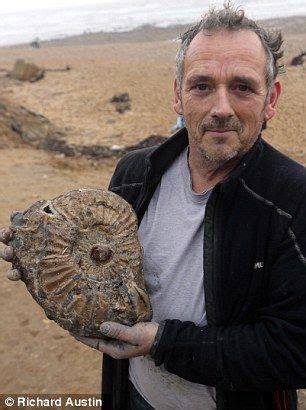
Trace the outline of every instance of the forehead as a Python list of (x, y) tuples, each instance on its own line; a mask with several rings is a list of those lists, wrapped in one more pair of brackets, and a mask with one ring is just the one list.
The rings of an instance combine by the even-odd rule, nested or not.
[(239, 30), (235, 31), (223, 30), (198, 33), (191, 42), (187, 50), (184, 66), (184, 73), (187, 74), (189, 70), (211, 70), (216, 69), (230, 71), (235, 71), (235, 74), (253, 73), (258, 76), (264, 76), (266, 63), (266, 54), (263, 46), (258, 36), (253, 32), (249, 30)]

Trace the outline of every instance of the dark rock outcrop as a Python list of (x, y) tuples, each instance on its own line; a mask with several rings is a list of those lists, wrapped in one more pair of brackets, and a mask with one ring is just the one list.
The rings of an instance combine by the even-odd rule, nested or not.
[(131, 109), (131, 102), (129, 94), (125, 92), (126, 93), (117, 94), (112, 97), (110, 101), (111, 103), (115, 105), (116, 111), (120, 113), (121, 114), (125, 112), (126, 111)]
[(43, 78), (45, 73), (45, 70), (30, 62), (28, 62), (22, 59), (17, 59), (14, 66), (12, 71), (9, 74), (10, 77), (16, 79), (20, 81), (25, 81), (34, 82), (39, 80)]

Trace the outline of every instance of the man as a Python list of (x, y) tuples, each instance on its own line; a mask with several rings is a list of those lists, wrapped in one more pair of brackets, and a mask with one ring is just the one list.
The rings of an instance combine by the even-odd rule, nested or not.
[[(158, 148), (149, 148), (129, 153), (119, 162), (109, 188), (132, 204), (139, 219), (139, 237), (144, 250), (144, 273), (153, 308), (153, 321), (129, 327), (113, 323), (103, 323), (100, 331), (114, 341), (76, 337), (80, 341), (105, 353), (103, 369), (103, 385), (104, 409), (203, 409), (234, 410), (297, 409), (295, 389), (306, 387), (306, 238), (305, 234), (306, 188), (306, 174), (303, 167), (283, 155), (262, 140), (260, 134), (265, 125), (274, 115), (281, 88), (278, 79), (281, 36), (269, 34), (227, 3), (222, 10), (210, 10), (199, 23), (185, 33), (177, 59), (177, 74), (174, 86), (174, 110), (185, 118), (186, 127)], [(9, 246), (1, 253), (8, 261), (13, 254)], [(10, 234), (4, 230), (1, 238), (7, 243)], [(11, 272), (10, 277), (17, 278), (19, 273)]]

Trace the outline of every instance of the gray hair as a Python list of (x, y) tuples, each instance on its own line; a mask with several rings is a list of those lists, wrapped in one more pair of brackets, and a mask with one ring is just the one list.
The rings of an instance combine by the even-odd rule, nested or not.
[(203, 15), (200, 21), (190, 28), (180, 36), (181, 41), (181, 45), (176, 57), (176, 75), (179, 88), (181, 89), (183, 80), (184, 68), (184, 61), (189, 46), (194, 37), (200, 32), (212, 31), (220, 29), (235, 30), (239, 30), (243, 29), (252, 31), (257, 34), (265, 50), (267, 56), (266, 71), (266, 81), (268, 94), (272, 88), (276, 75), (284, 71), (284, 65), (279, 63), (279, 59), (283, 56), (283, 52), (281, 46), (283, 42), (281, 31), (268, 31), (261, 27), (253, 20), (246, 17), (243, 9), (236, 7), (228, 1), (224, 4), (223, 9), (210, 8), (208, 12)]

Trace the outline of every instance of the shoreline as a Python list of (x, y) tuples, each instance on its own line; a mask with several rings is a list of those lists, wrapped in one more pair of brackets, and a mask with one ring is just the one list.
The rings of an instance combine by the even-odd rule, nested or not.
[[(57, 46), (84, 45), (109, 44), (123, 43), (167, 41), (176, 41), (181, 33), (187, 30), (193, 23), (192, 21), (190, 24), (180, 24), (170, 25), (166, 27), (162, 27), (157, 25), (145, 24), (133, 29), (125, 31), (109, 31), (85, 32), (75, 35), (68, 35), (65, 37), (39, 41), (41, 47)], [(304, 32), (306, 33), (306, 16), (300, 15), (287, 17), (277, 18), (271, 18), (256, 20), (260, 24), (269, 29), (283, 30), (284, 34), (288, 33), (293, 34)], [(9, 45), (1, 45), (0, 49), (23, 49), (29, 47), (30, 42), (25, 43), (20, 43)]]

